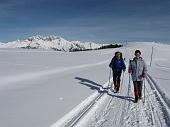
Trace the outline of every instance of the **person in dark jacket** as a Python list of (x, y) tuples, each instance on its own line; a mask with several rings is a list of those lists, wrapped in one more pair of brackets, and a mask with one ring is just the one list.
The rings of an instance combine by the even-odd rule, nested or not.
[(113, 74), (113, 85), (115, 85), (111, 87), (113, 88), (114, 86), (114, 91), (117, 92), (119, 91), (120, 83), (121, 79), (119, 78), (121, 78), (122, 70), (125, 71), (126, 70), (126, 66), (122, 57), (122, 53), (120, 52), (115, 52), (115, 55), (112, 59), (109, 65), (110, 68), (112, 68)]
[(135, 53), (135, 58), (134, 56), (133, 60), (130, 61), (129, 65), (129, 69), (128, 71), (132, 78), (134, 86), (135, 102), (136, 103), (137, 103), (139, 98), (140, 100), (142, 96), (142, 91), (143, 79), (146, 78), (147, 72), (147, 68), (144, 60), (141, 56), (141, 52), (140, 50), (136, 50)]

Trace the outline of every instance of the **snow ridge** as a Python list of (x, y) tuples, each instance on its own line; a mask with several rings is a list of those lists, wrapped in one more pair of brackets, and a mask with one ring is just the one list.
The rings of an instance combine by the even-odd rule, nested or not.
[(75, 51), (88, 50), (100, 48), (102, 45), (103, 44), (99, 44), (92, 42), (88, 42), (72, 41), (68, 41), (61, 37), (57, 36), (52, 36), (54, 35), (48, 36), (44, 36), (36, 35), (38, 36), (34, 36), (27, 38), (29, 39), (23, 40), (19, 40), (11, 42), (5, 43), (0, 43), (0, 48), (17, 48), (34, 49), (42, 49), (49, 50), (64, 51), (68, 52), (69, 51)]

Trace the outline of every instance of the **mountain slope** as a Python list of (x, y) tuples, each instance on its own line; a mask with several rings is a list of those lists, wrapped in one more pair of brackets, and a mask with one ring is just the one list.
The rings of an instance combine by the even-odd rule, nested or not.
[(19, 41), (21, 40), (5, 43), (0, 43), (0, 48), (18, 48), (35, 49), (43, 49), (50, 50), (65, 51), (72, 51), (81, 50), (96, 49), (101, 47), (102, 45), (103, 44), (98, 44), (91, 42), (85, 42), (83, 43), (79, 41), (68, 41), (61, 37), (55, 36), (45, 36), (47, 37), (41, 36), (34, 36), (25, 40)]

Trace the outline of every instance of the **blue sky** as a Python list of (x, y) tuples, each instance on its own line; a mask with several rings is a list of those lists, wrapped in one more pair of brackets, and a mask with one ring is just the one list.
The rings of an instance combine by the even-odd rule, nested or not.
[(25, 39), (31, 36), (36, 35), (56, 35), (64, 37), (65, 39), (72, 40), (90, 41), (101, 42), (126, 41), (157, 41), (170, 42), (170, 0), (0, 0), (0, 42), (6, 42), (15, 40), (20, 39)]

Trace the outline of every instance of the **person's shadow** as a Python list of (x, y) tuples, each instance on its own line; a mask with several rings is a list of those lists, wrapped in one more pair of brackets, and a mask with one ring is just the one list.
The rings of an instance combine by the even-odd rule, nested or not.
[[(103, 86), (95, 82), (88, 79), (83, 78), (79, 77), (75, 77), (75, 79), (79, 80), (79, 84), (81, 84), (89, 87), (90, 89), (95, 90), (96, 90), (100, 93), (102, 93), (102, 92), (106, 93), (110, 96), (120, 98), (118, 99), (122, 99), (134, 102), (134, 98), (133, 97), (125, 96), (117, 95), (109, 93), (109, 88), (103, 88)], [(103, 89), (101, 92), (101, 87)]]

